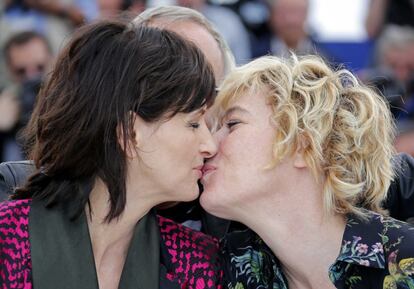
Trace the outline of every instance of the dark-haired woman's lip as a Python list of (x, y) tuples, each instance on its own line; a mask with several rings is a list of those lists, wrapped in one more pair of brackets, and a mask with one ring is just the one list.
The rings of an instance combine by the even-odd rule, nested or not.
[(203, 175), (203, 165), (200, 165), (192, 169), (196, 172), (196, 173), (198, 177), (198, 179), (201, 179)]

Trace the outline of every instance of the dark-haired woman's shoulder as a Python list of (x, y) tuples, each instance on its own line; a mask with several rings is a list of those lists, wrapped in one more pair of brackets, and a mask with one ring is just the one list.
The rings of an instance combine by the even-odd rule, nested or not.
[(223, 288), (221, 284), (223, 273), (220, 259), (218, 255), (219, 249), (218, 241), (212, 237), (200, 232), (193, 230), (164, 217), (158, 215), (158, 222), (160, 230), (161, 242), (161, 260), (166, 269), (166, 278), (170, 281), (178, 282), (181, 286), (180, 288)]
[(29, 215), (31, 204), (31, 200), (14, 200), (0, 203), (0, 284), (6, 287), (2, 288), (19, 288), (23, 284), (31, 287), (31, 264), (30, 252), (29, 231), (28, 227), (29, 221)]

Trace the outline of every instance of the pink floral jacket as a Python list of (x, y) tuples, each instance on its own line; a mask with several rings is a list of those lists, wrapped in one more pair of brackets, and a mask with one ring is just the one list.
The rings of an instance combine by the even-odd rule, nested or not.
[[(19, 288), (29, 289), (34, 288), (48, 289), (55, 288), (73, 288), (98, 289), (98, 285), (87, 224), (84, 216), (74, 221), (70, 221), (66, 216), (64, 211), (57, 208), (47, 209), (40, 203), (28, 199), (0, 203), (0, 289)], [(131, 243), (121, 277), (119, 288), (141, 288), (148, 289), (155, 288), (187, 289), (221, 288), (222, 271), (217, 257), (218, 245), (214, 239), (150, 212), (137, 224), (135, 234)]]

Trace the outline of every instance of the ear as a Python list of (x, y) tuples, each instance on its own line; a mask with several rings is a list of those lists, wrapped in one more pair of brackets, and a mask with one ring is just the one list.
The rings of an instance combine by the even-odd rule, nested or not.
[(307, 168), (308, 166), (305, 159), (305, 152), (307, 148), (309, 145), (308, 141), (306, 140), (304, 136), (300, 136), (299, 139), (298, 145), (295, 153), (294, 154), (294, 167), (300, 169)]
[[(138, 115), (134, 112), (130, 112), (130, 118), (132, 122), (132, 129), (129, 138), (125, 138), (124, 132), (129, 128), (124, 128), (122, 124), (118, 124), (117, 129), (118, 142), (127, 155), (128, 158), (132, 159), (138, 157), (137, 151), (145, 138), (146, 133), (149, 129), (149, 124)], [(124, 125), (129, 125), (128, 123)]]

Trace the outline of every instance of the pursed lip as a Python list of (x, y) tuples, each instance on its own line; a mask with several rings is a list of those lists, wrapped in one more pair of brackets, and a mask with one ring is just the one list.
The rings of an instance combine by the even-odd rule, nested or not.
[(194, 170), (198, 170), (203, 171), (203, 169), (204, 165), (200, 165), (198, 166), (193, 168)]
[(199, 175), (199, 178), (201, 178), (203, 174), (203, 165), (199, 165), (199, 166), (193, 168), (193, 170), (197, 171)]
[(203, 177), (209, 173), (216, 170), (217, 168), (216, 166), (209, 164), (204, 164), (203, 168), (202, 166)]

